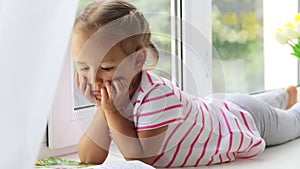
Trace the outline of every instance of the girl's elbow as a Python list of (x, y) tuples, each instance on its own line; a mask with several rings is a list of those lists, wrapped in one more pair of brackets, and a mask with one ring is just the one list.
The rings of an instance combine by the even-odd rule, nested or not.
[(81, 162), (88, 164), (96, 164), (98, 165), (103, 163), (106, 159), (108, 155), (108, 152), (105, 150), (99, 147), (94, 145), (94, 144), (90, 142), (90, 140), (81, 139), (78, 145), (78, 155)]
[(92, 153), (86, 152), (78, 152), (79, 158), (82, 163), (88, 164), (92, 164), (99, 165), (103, 163), (104, 163), (105, 159), (106, 158), (100, 157), (94, 157)]
[(152, 165), (154, 160), (154, 157), (142, 158), (131, 158), (125, 157), (126, 161), (131, 161), (136, 160), (140, 161), (149, 165)]

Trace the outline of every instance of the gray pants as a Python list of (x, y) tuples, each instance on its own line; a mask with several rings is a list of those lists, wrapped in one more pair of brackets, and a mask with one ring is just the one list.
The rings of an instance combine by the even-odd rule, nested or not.
[(282, 89), (283, 90), (277, 90), (271, 91), (264, 93), (255, 95), (239, 94), (226, 94), (225, 99), (234, 103), (238, 105), (242, 108), (250, 113), (253, 117), (258, 130), (262, 137), (266, 142), (266, 146), (271, 146), (281, 144), (294, 139), (300, 136), (300, 103), (296, 104), (288, 110), (282, 110), (287, 106), (288, 102), (288, 95), (286, 91)]

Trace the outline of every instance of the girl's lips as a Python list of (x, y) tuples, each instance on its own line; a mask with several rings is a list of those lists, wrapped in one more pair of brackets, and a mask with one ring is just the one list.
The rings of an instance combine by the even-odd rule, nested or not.
[(95, 97), (97, 100), (101, 100), (101, 95), (100, 90), (93, 90), (92, 93)]
[(101, 95), (101, 94), (100, 90), (95, 90), (91, 92), (96, 96)]

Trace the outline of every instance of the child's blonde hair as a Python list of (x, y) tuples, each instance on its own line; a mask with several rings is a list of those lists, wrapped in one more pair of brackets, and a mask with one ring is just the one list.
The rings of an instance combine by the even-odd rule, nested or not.
[(144, 47), (150, 50), (153, 57), (153, 61), (154, 63), (150, 65), (154, 67), (157, 63), (159, 58), (159, 53), (156, 47), (151, 41), (151, 34), (149, 24), (142, 13), (138, 11), (136, 7), (129, 3), (125, 1), (121, 0), (96, 0), (89, 4), (77, 17), (73, 29), (73, 33), (93, 34), (100, 28), (109, 23), (113, 21), (118, 20), (118, 24), (127, 29), (119, 30), (126, 33), (131, 32), (139, 32), (135, 34), (120, 41), (119, 43), (123, 51), (128, 55)]

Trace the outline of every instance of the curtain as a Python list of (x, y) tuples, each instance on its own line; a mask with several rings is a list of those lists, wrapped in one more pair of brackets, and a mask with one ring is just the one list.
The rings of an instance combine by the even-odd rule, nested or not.
[(45, 130), (48, 116), (52, 103), (61, 70), (68, 45), (72, 26), (75, 18), (78, 1), (69, 0), (65, 1), (59, 0), (0, 0), (0, 107), (0, 133), (1, 137), (0, 142), (0, 164), (1, 168), (16, 168), (21, 169), (33, 168)]

